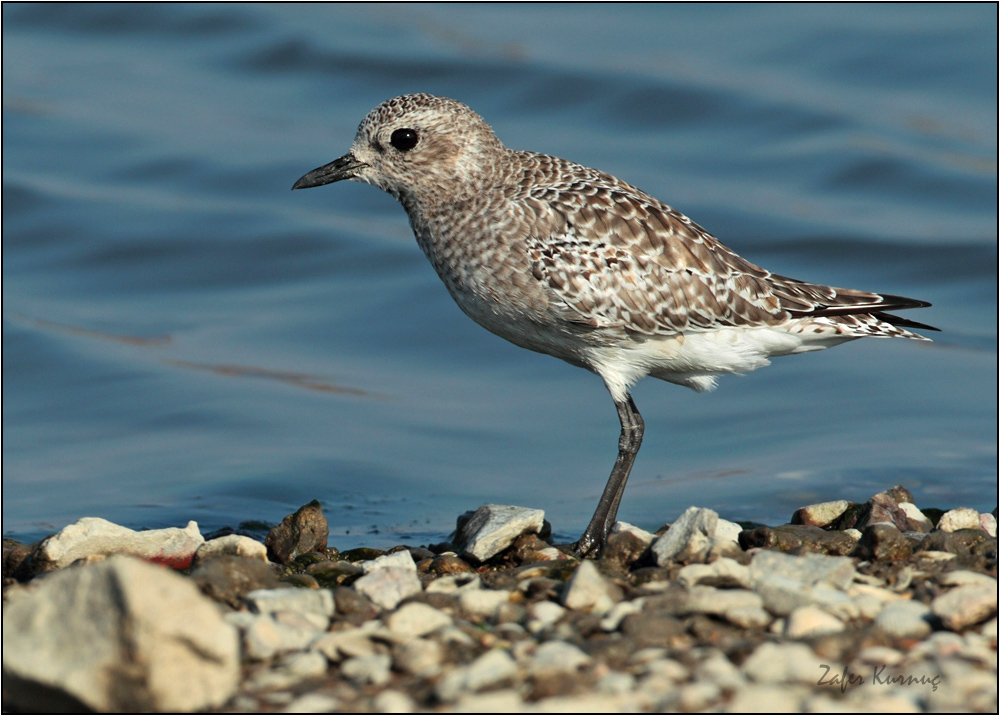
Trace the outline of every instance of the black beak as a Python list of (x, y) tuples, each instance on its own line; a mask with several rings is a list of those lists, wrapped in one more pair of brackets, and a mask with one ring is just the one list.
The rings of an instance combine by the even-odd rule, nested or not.
[(368, 165), (355, 159), (353, 155), (349, 153), (328, 164), (309, 172), (296, 181), (292, 188), (293, 190), (320, 186), (339, 181), (350, 179), (357, 176), (358, 171)]

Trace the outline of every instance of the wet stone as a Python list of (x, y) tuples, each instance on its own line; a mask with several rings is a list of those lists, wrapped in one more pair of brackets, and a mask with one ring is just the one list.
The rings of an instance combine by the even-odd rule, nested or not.
[(345, 551), (340, 554), (340, 560), (351, 562), (372, 561), (386, 554), (386, 550), (364, 547), (360, 547)]
[(268, 555), (272, 560), (285, 565), (304, 553), (325, 550), (329, 533), (327, 521), (317, 500), (316, 499), (284, 518), (281, 523), (270, 531), (265, 539)]
[(817, 527), (802, 525), (785, 525), (778, 527), (761, 527), (750, 530), (745, 530), (740, 533), (740, 546), (745, 550), (756, 547), (774, 549), (783, 552), (813, 553), (835, 555), (848, 555), (855, 549), (855, 542), (850, 536), (838, 531), (827, 531)]
[(475, 570), (466, 561), (455, 555), (443, 555), (434, 558), (431, 562), (428, 569), (429, 573), (440, 576), (467, 573), (474, 573)]
[(853, 555), (862, 559), (882, 562), (906, 560), (912, 555), (913, 547), (910, 542), (899, 530), (895, 525), (888, 523), (877, 523), (866, 527)]
[(350, 584), (364, 573), (363, 568), (353, 563), (346, 561), (324, 561), (309, 565), (306, 569), (306, 573), (316, 579), (319, 586), (326, 588), (333, 588), (337, 586)]

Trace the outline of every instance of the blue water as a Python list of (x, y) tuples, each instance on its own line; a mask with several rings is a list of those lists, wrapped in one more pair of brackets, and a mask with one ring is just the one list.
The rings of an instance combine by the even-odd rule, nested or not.
[(439, 541), (460, 513), (490, 501), (541, 507), (564, 539), (576, 536), (588, 520), (615, 457), (619, 422), (599, 378), (564, 363), (514, 347), (473, 324), (454, 305), (412, 238), (402, 208), (373, 187), (346, 183), (292, 194), (295, 179), (345, 152), (362, 117), (378, 102), (403, 92), (424, 91), (461, 99), (485, 116), (508, 146), (552, 153), (609, 171), (682, 210), (744, 256), (776, 272), (807, 280), (920, 298), (935, 305), (909, 316), (942, 328), (933, 344), (869, 339), (817, 354), (785, 358), (747, 377), (727, 377), (707, 396), (649, 379), (633, 391), (647, 431), (619, 517), (653, 529), (693, 504), (718, 509), (726, 518), (781, 523), (802, 503), (839, 498), (858, 500), (900, 482), (925, 506), (993, 508), (997, 501), (997, 11), (996, 5), (402, 6), (380, 5), (3, 5), (3, 535), (30, 540), (87, 515), (138, 527), (181, 525), (194, 518), (205, 531), (249, 519), (273, 521), (313, 497), (323, 501), (337, 547)]

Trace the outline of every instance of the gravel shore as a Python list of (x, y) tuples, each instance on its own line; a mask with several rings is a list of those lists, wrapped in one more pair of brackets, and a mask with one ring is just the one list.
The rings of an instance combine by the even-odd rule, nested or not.
[(542, 510), (490, 504), (459, 518), (457, 532), (442, 544), (341, 551), (327, 545), (328, 525), (316, 501), (290, 515), (261, 542), (234, 529), (203, 537), (196, 526), (138, 532), (88, 517), (33, 546), (3, 541), (3, 707), (6, 712), (29, 711), (407, 712), (904, 712), (997, 711), (997, 511), (918, 509), (910, 493), (898, 486), (860, 504), (841, 501), (803, 507), (783, 526), (735, 524), (706, 509), (691, 507), (654, 534), (620, 522), (599, 560), (578, 560), (567, 545), (552, 544)]

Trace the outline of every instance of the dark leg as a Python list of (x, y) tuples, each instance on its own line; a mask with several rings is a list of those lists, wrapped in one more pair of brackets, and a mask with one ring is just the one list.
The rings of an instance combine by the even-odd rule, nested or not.
[(644, 423), (630, 394), (626, 402), (615, 401), (621, 424), (618, 457), (593, 517), (577, 544), (577, 548), (582, 556), (594, 555), (603, 547), (609, 532), (615, 521), (621, 498), (635, 458), (641, 444), (644, 428)]

